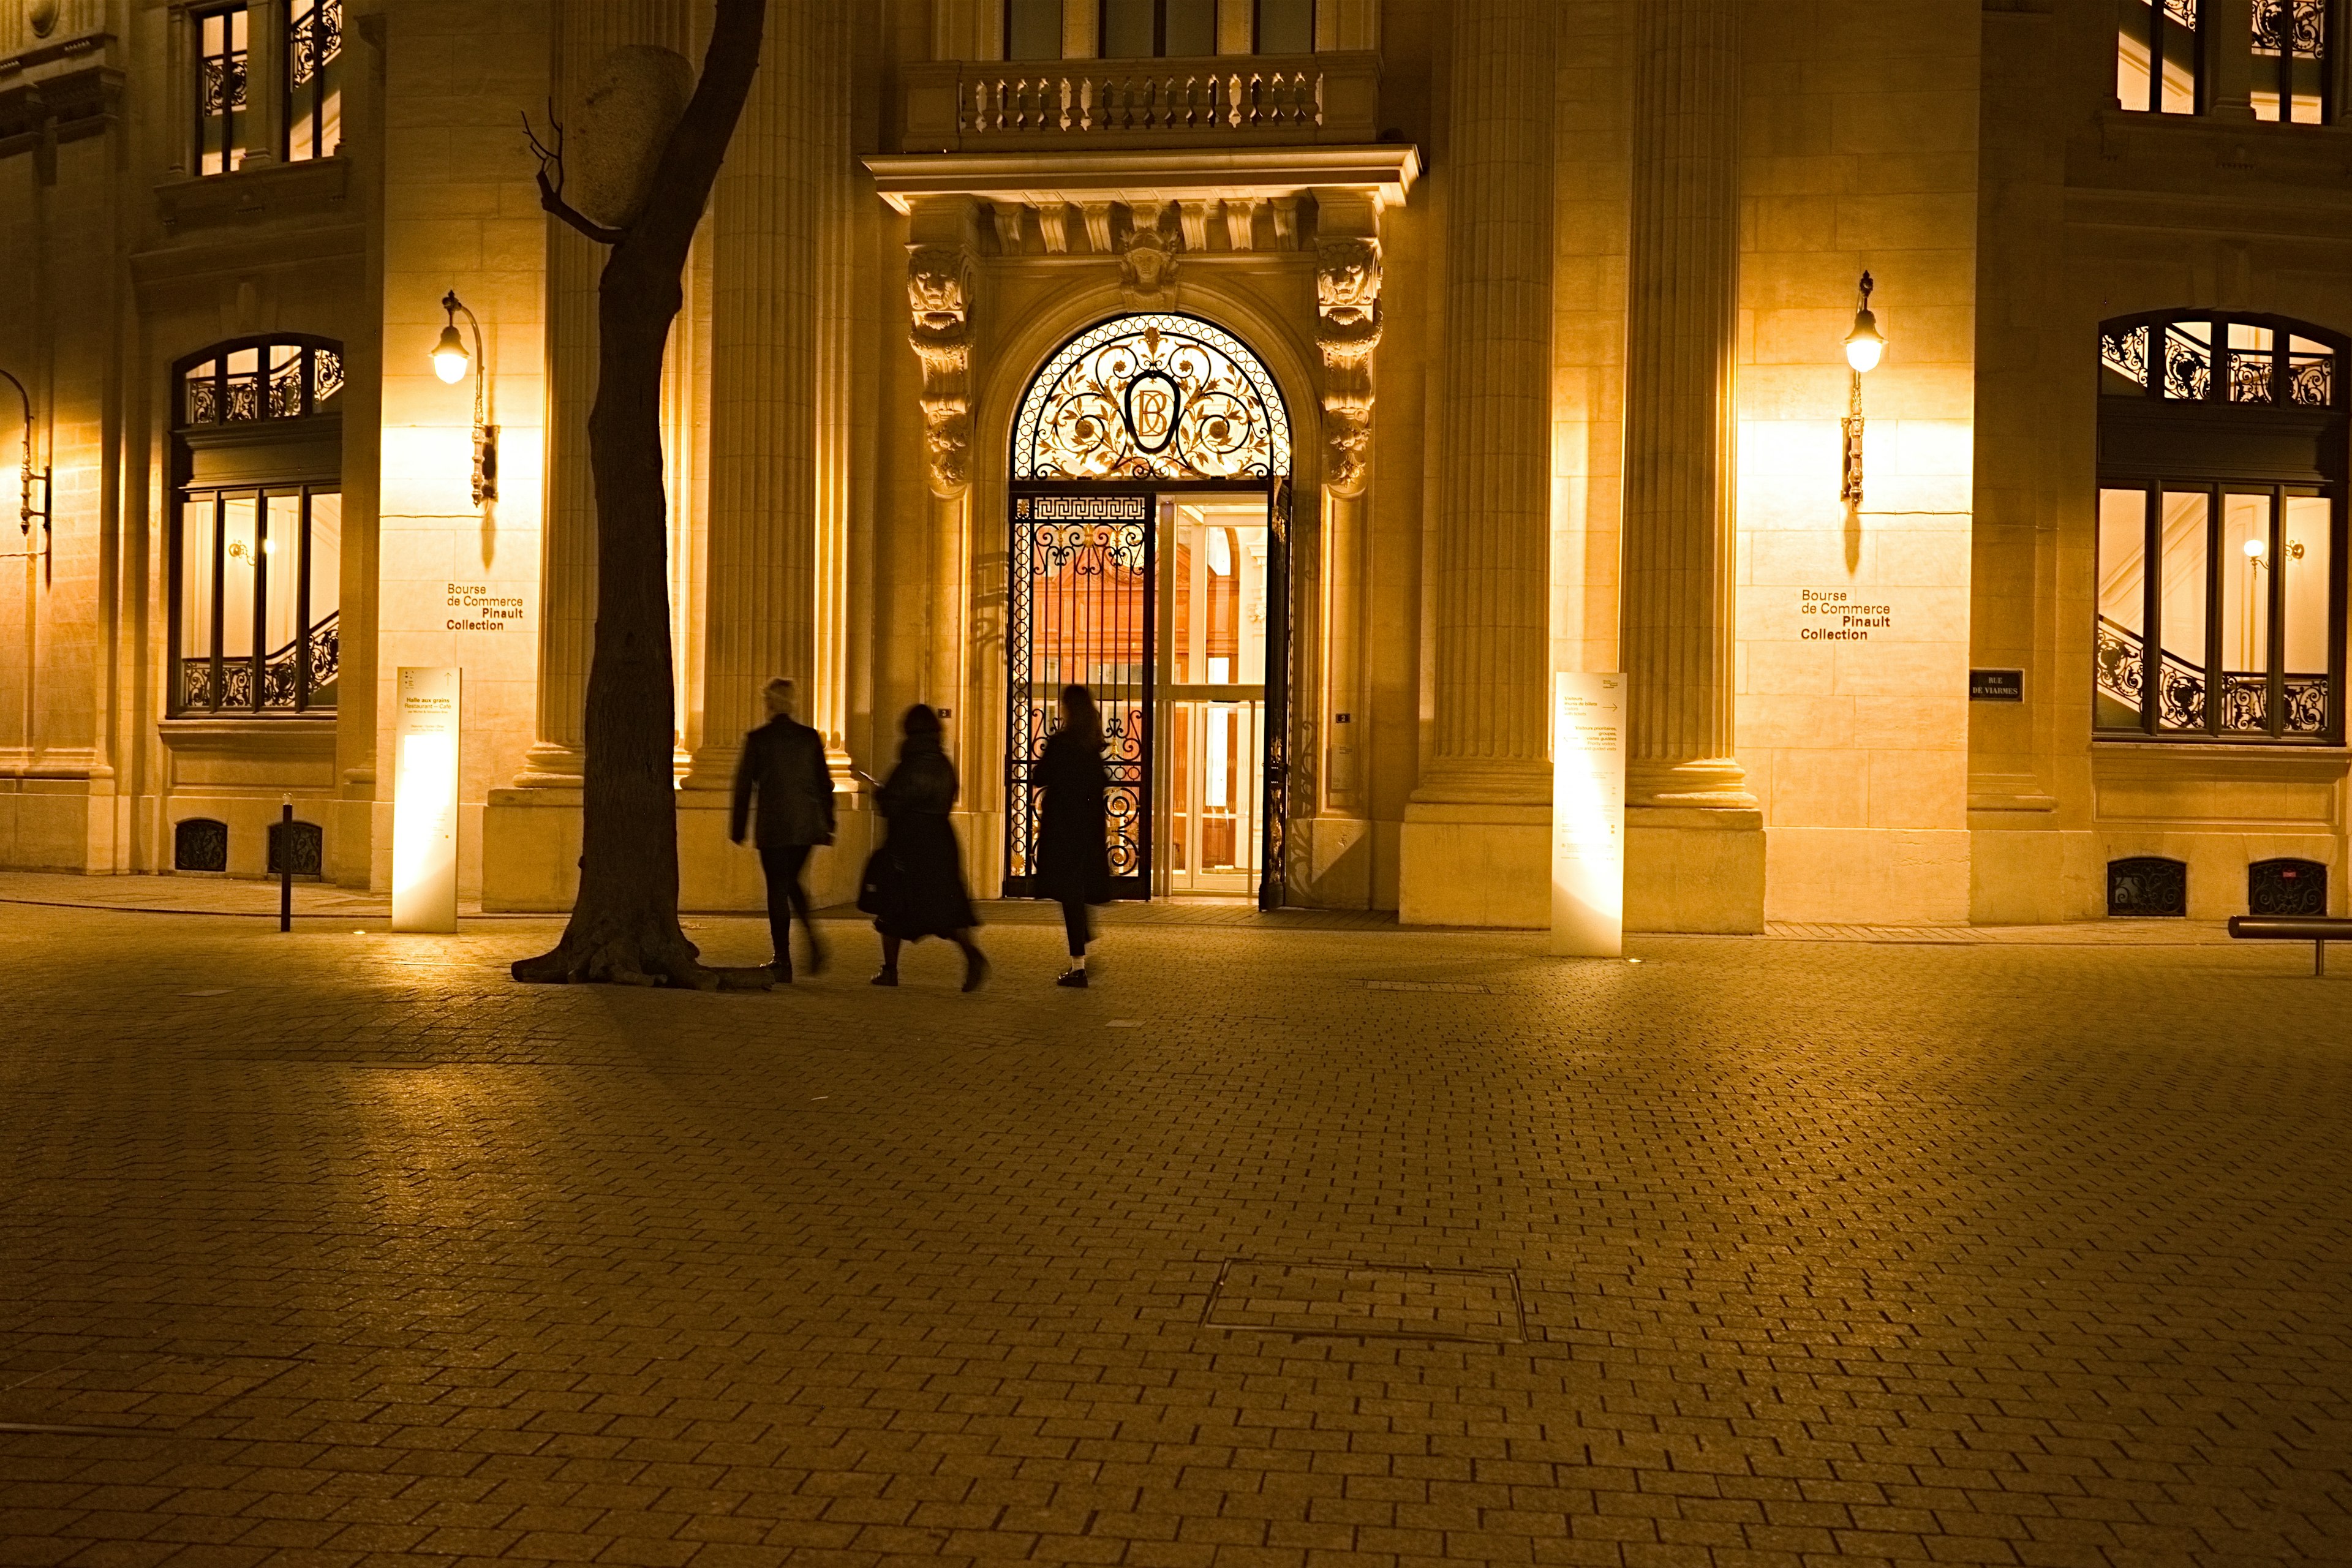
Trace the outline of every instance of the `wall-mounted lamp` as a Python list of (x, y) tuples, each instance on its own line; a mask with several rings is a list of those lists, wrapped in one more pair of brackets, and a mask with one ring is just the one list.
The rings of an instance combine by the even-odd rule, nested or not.
[(1843, 422), (1844, 447), (1842, 500), (1858, 507), (1863, 500), (1864, 469), (1863, 465), (1864, 416), (1862, 393), (1862, 375), (1878, 365), (1886, 344), (1868, 303), (1875, 284), (1866, 269), (1860, 279), (1860, 300), (1852, 329), (1843, 343), (1851, 369), (1849, 413)]
[[(30, 395), (24, 384), (12, 374), (0, 369), (0, 378), (4, 378), (17, 391), (24, 414), (20, 494), (20, 531), (28, 542), (33, 521), (37, 518), (43, 530), (43, 542), (39, 552), (47, 562), (52, 531), (52, 467), (46, 465), (35, 468), (36, 427)], [(41, 487), (41, 500), (37, 510), (33, 502), (33, 488), (37, 479)]]
[[(457, 384), (472, 366), (475, 380), (472, 437), (474, 463), (472, 492), (476, 504), (497, 499), (497, 426), (486, 423), (486, 378), (478, 320), (451, 289), (441, 302), (449, 319), (431, 354), (436, 375), (446, 384)], [(456, 317), (461, 311), (466, 315), (474, 338), (471, 355), (456, 327)]]

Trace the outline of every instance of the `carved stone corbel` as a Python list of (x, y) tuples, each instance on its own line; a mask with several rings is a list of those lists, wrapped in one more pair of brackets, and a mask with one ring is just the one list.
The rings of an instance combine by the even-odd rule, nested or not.
[(1349, 498), (1361, 494), (1368, 479), (1374, 387), (1372, 359), (1381, 335), (1381, 247), (1377, 237), (1328, 237), (1318, 245), (1318, 343), (1325, 371), (1322, 401), (1327, 451), (1325, 482), (1335, 494)]
[(1163, 221), (1164, 205), (1157, 203), (1135, 203), (1131, 207), (1131, 221), (1121, 256), (1121, 274), (1124, 297), (1130, 307), (1160, 308), (1172, 291), (1178, 267), (1178, 247), (1172, 237), (1166, 232)]
[(969, 487), (971, 473), (971, 312), (973, 270), (970, 251), (955, 246), (919, 245), (908, 246), (908, 298), (912, 319), (909, 341), (923, 368), (922, 407), (931, 489), (940, 499), (954, 499)]

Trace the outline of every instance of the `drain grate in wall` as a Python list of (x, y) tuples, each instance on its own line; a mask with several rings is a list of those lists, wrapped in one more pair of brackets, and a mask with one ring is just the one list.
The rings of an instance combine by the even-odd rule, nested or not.
[(1202, 1318), (1203, 1326), (1278, 1332), (1302, 1337), (1392, 1338), (1498, 1344), (1520, 1343), (1526, 1341), (1525, 1311), (1516, 1270), (1379, 1267), (1341, 1263), (1308, 1263), (1236, 1258), (1223, 1265)]

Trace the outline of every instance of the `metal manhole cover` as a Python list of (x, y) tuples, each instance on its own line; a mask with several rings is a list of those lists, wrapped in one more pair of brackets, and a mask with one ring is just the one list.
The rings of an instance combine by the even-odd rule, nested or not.
[(1234, 1259), (1223, 1265), (1203, 1316), (1203, 1326), (1264, 1331), (1314, 1337), (1381, 1337), (1506, 1344), (1526, 1342), (1524, 1308), (1516, 1270), (1430, 1268)]

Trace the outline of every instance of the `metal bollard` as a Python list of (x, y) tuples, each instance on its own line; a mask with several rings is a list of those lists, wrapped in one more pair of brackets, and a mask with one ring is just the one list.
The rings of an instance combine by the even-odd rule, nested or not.
[(281, 933), (290, 932), (292, 907), (292, 839), (291, 829), (294, 819), (294, 807), (289, 795), (286, 795), (282, 806), (278, 849), (280, 878), (280, 908), (279, 914)]

